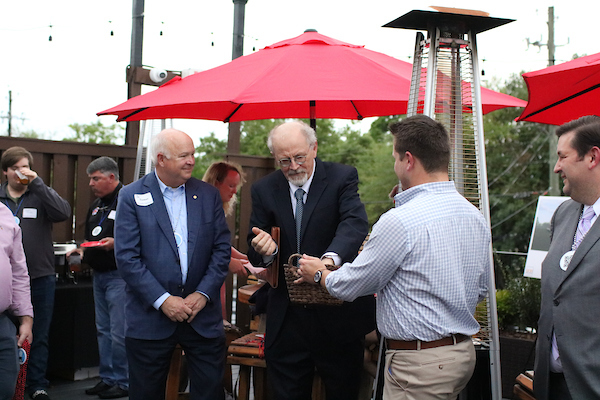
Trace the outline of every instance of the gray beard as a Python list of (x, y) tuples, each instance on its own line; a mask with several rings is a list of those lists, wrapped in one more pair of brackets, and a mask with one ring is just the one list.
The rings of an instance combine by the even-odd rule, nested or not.
[(295, 175), (288, 174), (288, 181), (296, 186), (301, 187), (308, 181), (308, 175), (305, 171), (304, 173), (295, 174)]

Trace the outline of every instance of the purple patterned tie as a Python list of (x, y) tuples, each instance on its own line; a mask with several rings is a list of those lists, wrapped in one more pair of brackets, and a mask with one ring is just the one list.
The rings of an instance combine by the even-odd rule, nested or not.
[(589, 230), (591, 226), (591, 221), (595, 214), (593, 207), (589, 206), (584, 212), (578, 224), (573, 249), (574, 250), (579, 246), (586, 234)]

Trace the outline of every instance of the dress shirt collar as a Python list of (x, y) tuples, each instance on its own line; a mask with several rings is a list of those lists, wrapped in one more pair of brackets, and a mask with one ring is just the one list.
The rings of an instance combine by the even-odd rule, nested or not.
[(159, 185), (160, 190), (164, 197), (165, 192), (167, 189), (171, 189), (175, 192), (182, 189), (182, 187), (185, 191), (185, 183), (176, 188), (171, 188), (162, 182), (156, 173), (156, 170), (154, 170), (155, 175)]
[(397, 194), (394, 198), (396, 208), (408, 202), (418, 196), (422, 193), (428, 191), (430, 192), (445, 193), (452, 191), (456, 191), (455, 185), (453, 181), (444, 181), (440, 182), (433, 182), (421, 184), (410, 188)]

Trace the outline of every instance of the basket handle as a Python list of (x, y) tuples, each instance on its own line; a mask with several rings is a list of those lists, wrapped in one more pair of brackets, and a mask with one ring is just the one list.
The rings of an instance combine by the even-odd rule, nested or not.
[(297, 253), (291, 254), (288, 260), (288, 266), (293, 266), (292, 261), (294, 258), (298, 258), (298, 259), (302, 258), (302, 255)]

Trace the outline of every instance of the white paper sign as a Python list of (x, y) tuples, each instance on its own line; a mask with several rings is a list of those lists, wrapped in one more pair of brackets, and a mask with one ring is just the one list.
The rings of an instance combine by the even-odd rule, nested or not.
[(550, 244), (550, 229), (551, 219), (558, 206), (571, 197), (564, 196), (539, 196), (538, 201), (527, 258), (523, 275), (526, 277), (541, 279), (541, 265), (547, 254)]

